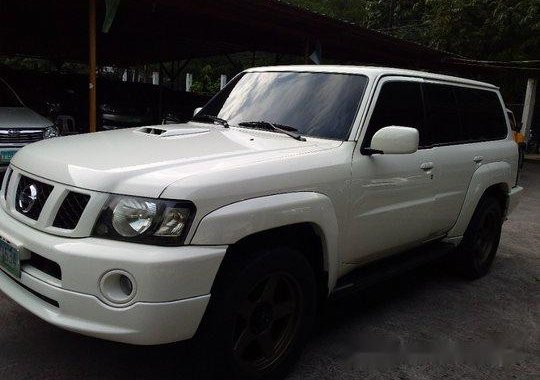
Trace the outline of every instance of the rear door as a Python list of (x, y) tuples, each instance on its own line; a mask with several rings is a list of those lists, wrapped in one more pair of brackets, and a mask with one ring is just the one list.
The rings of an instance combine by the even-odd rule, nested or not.
[(434, 177), (436, 192), (432, 232), (434, 236), (443, 235), (454, 225), (460, 213), (470, 182), (475, 171), (482, 165), (496, 159), (493, 155), (493, 145), (492, 141), (505, 138), (507, 134), (506, 120), (498, 96), (495, 91), (465, 87), (433, 82), (426, 82), (423, 86), (424, 98), (426, 106), (426, 122), (431, 134), (433, 149), (433, 157), (435, 166)]

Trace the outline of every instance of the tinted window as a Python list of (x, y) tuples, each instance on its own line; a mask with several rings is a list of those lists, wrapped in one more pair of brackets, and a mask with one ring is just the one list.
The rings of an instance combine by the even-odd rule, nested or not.
[(11, 89), (1, 80), (0, 81), (0, 107), (22, 107), (22, 105)]
[(228, 120), (230, 124), (237, 125), (242, 122), (255, 121), (265, 121), (294, 127), (303, 135), (343, 140), (347, 139), (359, 105), (361, 101), (367, 81), (367, 77), (355, 75), (316, 73), (281, 72), (256, 72), (245, 74), (233, 82), (209, 102), (200, 113), (216, 116)]
[(419, 130), (420, 138), (420, 146), (426, 146), (428, 139), (425, 132), (424, 125), (424, 114), (421, 87), (419, 83), (411, 82), (388, 82), (384, 84), (379, 94), (375, 108), (371, 117), (364, 141), (363, 146), (367, 147), (371, 145), (371, 140), (374, 134), (383, 127), (392, 126), (401, 126), (415, 128)]
[(495, 92), (490, 91), (466, 88), (456, 88), (456, 91), (460, 105), (463, 125), (468, 132), (470, 140), (474, 141), (491, 140), (505, 138), (507, 135), (507, 128), (505, 116), (498, 96)]
[(459, 110), (453, 86), (433, 84), (424, 84), (424, 96), (426, 104), (426, 122), (431, 134), (433, 144), (444, 144), (464, 142), (468, 140), (468, 136), (461, 126)]

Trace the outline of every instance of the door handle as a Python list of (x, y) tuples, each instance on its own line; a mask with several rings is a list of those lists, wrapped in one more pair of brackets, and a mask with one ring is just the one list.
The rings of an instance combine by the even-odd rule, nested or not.
[(477, 163), (477, 164), (482, 162), (483, 161), (483, 157), (481, 156), (475, 156), (473, 159), (474, 162)]
[(434, 168), (434, 163), (432, 162), (426, 162), (421, 164), (420, 168), (425, 171), (428, 171)]

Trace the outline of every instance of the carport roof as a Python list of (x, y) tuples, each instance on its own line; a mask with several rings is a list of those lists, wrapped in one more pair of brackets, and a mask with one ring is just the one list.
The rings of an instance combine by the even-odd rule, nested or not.
[[(247, 51), (262, 51), (303, 56), (307, 51), (311, 52), (316, 41), (320, 41), (325, 59), (445, 71), (458, 66), (472, 70), (479, 67), (487, 68), (490, 64), (464, 60), (459, 56), (402, 40), (347, 22), (304, 10), (277, 0), (122, 0), (109, 34), (100, 33), (98, 37), (98, 58), (100, 63), (131, 64), (159, 62)], [(44, 57), (61, 61), (87, 62), (88, 46), (88, 0), (0, 0), (0, 54)], [(104, 1), (98, 1), (98, 20), (102, 21), (105, 10)], [(517, 67), (528, 70), (539, 70), (537, 64)], [(310, 47), (306, 50), (306, 41), (310, 41)]]

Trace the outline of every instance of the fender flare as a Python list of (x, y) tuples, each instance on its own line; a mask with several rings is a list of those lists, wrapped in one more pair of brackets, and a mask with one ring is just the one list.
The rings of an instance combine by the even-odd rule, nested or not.
[(316, 227), (320, 236), (323, 250), (325, 268), (328, 272), (329, 281), (328, 286), (331, 291), (336, 283), (339, 264), (339, 260), (337, 252), (339, 230), (337, 216), (333, 205), (329, 197), (320, 193), (312, 192), (295, 192), (261, 197), (245, 200), (222, 207), (204, 216), (198, 225), (190, 244), (195, 245), (230, 245), (256, 233), (284, 226), (302, 223), (310, 223)]
[(488, 188), (495, 185), (504, 184), (508, 193), (512, 185), (508, 182), (512, 177), (512, 168), (510, 164), (506, 162), (493, 162), (481, 166), (474, 172), (465, 197), (460, 213), (456, 222), (447, 235), (450, 238), (463, 236), (468, 226), (474, 212), (482, 196)]

